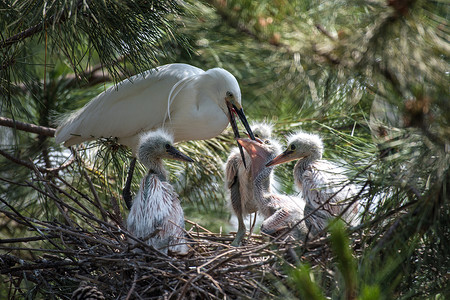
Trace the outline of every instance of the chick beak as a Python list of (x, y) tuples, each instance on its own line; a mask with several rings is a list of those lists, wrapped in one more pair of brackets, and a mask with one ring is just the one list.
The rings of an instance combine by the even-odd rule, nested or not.
[(295, 159), (291, 154), (293, 153), (293, 151), (288, 149), (284, 151), (284, 152), (277, 156), (267, 163), (266, 162), (266, 167), (277, 165), (283, 163), (288, 162)]
[(263, 142), (259, 139), (255, 140), (245, 139), (240, 138), (236, 141), (241, 145), (242, 145), (250, 156), (252, 161), (251, 170), (254, 179), (260, 172), (264, 168), (264, 164), (267, 160), (269, 153), (265, 147)]
[(190, 162), (194, 162), (191, 158), (184, 154), (174, 147), (173, 146), (169, 146), (171, 147), (166, 150), (172, 157), (172, 159), (174, 159), (180, 161)]

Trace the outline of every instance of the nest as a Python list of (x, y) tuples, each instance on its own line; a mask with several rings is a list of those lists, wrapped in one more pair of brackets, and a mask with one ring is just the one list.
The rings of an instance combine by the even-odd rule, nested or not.
[(235, 235), (210, 232), (198, 224), (187, 221), (190, 228), (187, 232), (190, 251), (186, 256), (167, 256), (137, 239), (126, 230), (116, 198), (111, 196), (108, 209), (101, 204), (95, 186), (84, 169), (80, 172), (90, 189), (89, 195), (71, 185), (54, 170), (49, 171), (29, 165), (34, 170), (35, 180), (26, 184), (56, 206), (61, 220), (40, 220), (26, 216), (2, 198), (3, 206), (0, 210), (4, 215), (3, 221), (7, 220), (31, 233), (26, 237), (0, 240), (0, 247), (6, 254), (0, 255), (0, 262), (3, 284), (9, 285), (8, 298), (24, 297), (54, 299), (238, 299), (272, 298), (279, 295), (279, 285), (287, 280), (286, 267), (294, 267), (300, 259), (319, 262), (329, 258), (327, 246), (324, 239), (308, 243), (306, 248), (302, 241), (295, 241), (287, 237), (274, 239), (254, 234), (245, 240), (245, 245), (238, 247), (229, 246)]
[[(292, 265), (298, 259), (294, 248), (299, 246), (298, 242), (290, 240), (270, 241), (259, 235), (254, 235), (247, 239), (247, 244), (239, 248), (230, 246), (233, 236), (213, 233), (194, 223), (188, 232), (190, 250), (188, 255), (175, 257), (168, 256), (141, 242), (133, 246), (128, 241), (132, 236), (118, 227), (104, 223), (93, 231), (88, 231), (82, 228), (58, 223), (24, 219), (37, 236), (10, 240), (3, 240), (1, 244), (21, 243), (21, 247), (1, 247), (10, 251), (26, 251), (34, 254), (28, 260), (11, 254), (0, 255), (1, 272), (8, 275), (10, 286), (10, 296), (30, 293), (24, 287), (28, 281), (34, 283), (34, 293), (64, 299), (123, 299), (214, 299), (237, 298), (241, 299), (272, 298), (277, 294), (275, 282), (284, 281), (286, 277), (282, 270), (284, 264)], [(46, 248), (34, 248), (30, 245), (39, 241), (50, 247)], [(313, 250), (309, 255), (309, 259), (314, 259)], [(9, 217), (18, 218), (11, 213)]]

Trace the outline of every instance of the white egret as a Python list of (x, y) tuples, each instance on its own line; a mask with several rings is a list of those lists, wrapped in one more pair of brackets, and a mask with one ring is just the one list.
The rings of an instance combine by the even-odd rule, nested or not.
[[(134, 76), (121, 82), (115, 87), (111, 87), (87, 103), (84, 107), (65, 118), (58, 127), (55, 136), (56, 142), (68, 146), (102, 137), (110, 137), (117, 138), (118, 142), (131, 148), (134, 155), (136, 154), (139, 135), (143, 132), (160, 128), (164, 128), (174, 136), (174, 142), (209, 139), (218, 135), (231, 123), (235, 136), (239, 136), (234, 114), (238, 115), (250, 136), (253, 140), (254, 137), (246, 119), (241, 103), (241, 92), (237, 81), (232, 74), (221, 68), (215, 68), (204, 71), (199, 68), (186, 64), (175, 63), (162, 66)], [(130, 187), (132, 174), (134, 169), (135, 160), (133, 158), (124, 192), (124, 197), (127, 203), (131, 201)]]
[(162, 159), (173, 159), (181, 161), (192, 162), (192, 159), (183, 154), (173, 146), (173, 137), (168, 133), (162, 129), (157, 130), (143, 135), (138, 150), (138, 159), (148, 168), (148, 173), (142, 181), (139, 191), (135, 197), (127, 220), (127, 229), (137, 237), (143, 239), (146, 243), (167, 254), (168, 250), (178, 254), (185, 254), (189, 251), (184, 238), (184, 214), (177, 194), (171, 185), (167, 180), (167, 175), (163, 164)]
[(358, 209), (358, 203), (356, 202), (349, 207), (348, 201), (353, 201), (352, 197), (357, 196), (357, 189), (355, 185), (348, 183), (348, 179), (342, 172), (341, 168), (330, 162), (322, 159), (324, 148), (321, 138), (317, 135), (300, 131), (292, 135), (288, 139), (288, 145), (285, 151), (266, 164), (266, 166), (272, 166), (298, 159), (293, 171), (295, 182), (302, 192), (306, 202), (305, 209), (305, 215), (309, 214), (318, 208), (320, 208), (312, 214), (312, 218), (307, 218), (306, 222), (313, 236), (323, 230), (330, 218), (336, 217), (343, 213), (342, 217), (345, 222), (355, 225)]
[[(248, 153), (244, 151), (244, 156), (248, 167), (244, 166), (243, 161), (238, 148), (232, 150), (230, 155), (227, 160), (225, 167), (226, 186), (230, 191), (230, 200), (232, 208), (238, 220), (238, 230), (235, 238), (231, 245), (238, 247), (246, 231), (246, 227), (244, 221), (244, 216), (257, 212), (258, 206), (253, 196), (253, 181), (251, 177), (251, 168), (248, 166), (252, 164)], [(259, 138), (264, 140), (270, 138), (272, 134), (272, 127), (270, 124), (263, 122), (252, 123), (250, 127), (252, 128), (255, 138)]]
[(271, 185), (273, 167), (267, 167), (264, 165), (282, 151), (279, 145), (275, 140), (263, 140), (238, 139), (238, 143), (242, 145), (251, 158), (251, 176), (253, 183), (253, 194), (254, 200), (257, 204), (258, 210), (265, 218), (261, 226), (261, 231), (267, 234), (273, 235), (295, 226), (291, 231), (290, 235), (298, 239), (306, 238), (307, 230), (305, 222), (300, 222), (304, 216), (304, 209), (305, 203), (303, 199), (299, 197), (292, 197), (272, 192)]

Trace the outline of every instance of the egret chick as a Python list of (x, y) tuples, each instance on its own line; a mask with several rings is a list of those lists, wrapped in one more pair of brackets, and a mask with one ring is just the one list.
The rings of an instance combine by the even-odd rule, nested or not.
[(258, 210), (263, 215), (265, 219), (261, 226), (261, 231), (267, 234), (273, 235), (290, 228), (295, 227), (289, 234), (295, 238), (300, 239), (306, 238), (307, 233), (307, 229), (304, 222), (300, 222), (304, 216), (304, 207), (305, 203), (303, 199), (298, 197), (292, 197), (272, 192), (271, 187), (271, 183), (273, 172), (273, 167), (267, 167), (264, 165), (282, 151), (279, 145), (275, 140), (256, 141), (248, 139), (238, 139), (238, 143), (242, 145), (251, 158), (251, 176), (253, 187), (253, 194), (254, 200), (257, 204)]
[(148, 170), (148, 174), (143, 179), (139, 191), (135, 197), (127, 221), (127, 229), (136, 236), (144, 240), (148, 244), (166, 254), (170, 251), (179, 254), (185, 254), (189, 251), (184, 238), (184, 214), (177, 195), (172, 186), (167, 180), (167, 173), (163, 164), (163, 159), (171, 159), (188, 162), (193, 162), (193, 160), (176, 149), (173, 145), (173, 137), (164, 130), (160, 129), (143, 135), (139, 144), (138, 153), (138, 157)]
[[(258, 206), (253, 196), (253, 181), (251, 177), (251, 162), (249, 154), (244, 151), (244, 156), (248, 166), (244, 166), (244, 164), (238, 148), (234, 148), (227, 160), (225, 167), (226, 186), (230, 191), (230, 200), (232, 208), (238, 220), (238, 230), (235, 238), (231, 245), (235, 246), (239, 246), (246, 232), (246, 227), (244, 221), (244, 216), (257, 212)], [(259, 138), (263, 140), (271, 138), (272, 132), (272, 125), (262, 122), (260, 123), (252, 123), (251, 127), (253, 131), (255, 138)]]
[(293, 171), (295, 182), (300, 189), (306, 202), (305, 209), (305, 216), (317, 209), (311, 216), (313, 218), (307, 218), (306, 223), (312, 234), (315, 235), (324, 229), (330, 219), (338, 216), (343, 212), (342, 219), (354, 226), (358, 211), (358, 206), (357, 201), (349, 207), (348, 201), (357, 194), (357, 187), (348, 183), (348, 178), (344, 175), (339, 167), (331, 162), (322, 159), (324, 148), (321, 138), (317, 135), (300, 131), (292, 135), (288, 139), (288, 145), (286, 150), (266, 164), (266, 166), (272, 166), (298, 159)]

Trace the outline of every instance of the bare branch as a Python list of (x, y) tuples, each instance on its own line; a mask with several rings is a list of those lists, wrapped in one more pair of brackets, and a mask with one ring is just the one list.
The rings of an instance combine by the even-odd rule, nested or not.
[(25, 131), (26, 132), (35, 133), (42, 136), (54, 137), (56, 130), (56, 129), (49, 127), (41, 126), (23, 122), (4, 117), (0, 117), (0, 125), (3, 126), (13, 128), (17, 130)]

